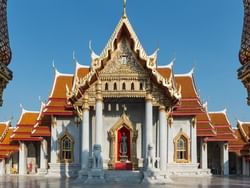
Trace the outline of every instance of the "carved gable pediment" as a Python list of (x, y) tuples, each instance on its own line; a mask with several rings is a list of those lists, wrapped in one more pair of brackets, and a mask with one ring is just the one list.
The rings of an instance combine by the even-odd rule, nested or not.
[(90, 45), (91, 53), (91, 70), (84, 78), (76, 79), (76, 81), (71, 92), (68, 92), (67, 97), (72, 103), (77, 103), (81, 104), (81, 99), (84, 93), (88, 93), (89, 99), (89, 105), (95, 105), (96, 87), (96, 81), (98, 80), (101, 84), (101, 94), (103, 98), (145, 98), (147, 92), (151, 92), (156, 102), (162, 100), (166, 101), (167, 106), (175, 104), (181, 96), (180, 93), (181, 92), (180, 88), (177, 90), (175, 83), (172, 77), (166, 78), (159, 73), (157, 69), (157, 50), (150, 56), (147, 55), (140, 42), (127, 17), (128, 16), (123, 16), (120, 20), (106, 46), (100, 55), (96, 55)]
[(116, 75), (120, 77), (123, 76), (129, 75), (133, 76), (138, 75), (146, 75), (146, 71), (145, 70), (142, 66), (139, 61), (136, 57), (130, 46), (129, 42), (124, 37), (118, 44), (118, 48), (112, 53), (111, 58), (106, 64), (104, 68), (100, 71), (100, 77), (104, 77), (112, 75), (113, 78)]

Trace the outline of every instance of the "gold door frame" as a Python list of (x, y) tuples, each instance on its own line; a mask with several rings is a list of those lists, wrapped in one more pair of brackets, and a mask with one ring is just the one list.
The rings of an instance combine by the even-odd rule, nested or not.
[(110, 142), (110, 160), (108, 164), (110, 170), (111, 169), (115, 169), (115, 163), (118, 162), (117, 159), (117, 148), (118, 141), (117, 134), (119, 130), (123, 127), (126, 127), (130, 132), (130, 141), (129, 139), (130, 145), (130, 153), (131, 157), (132, 169), (134, 170), (138, 169), (138, 165), (137, 152), (136, 142), (138, 137), (138, 132), (134, 127), (128, 116), (127, 116), (124, 112), (120, 118), (108, 132), (108, 138)]

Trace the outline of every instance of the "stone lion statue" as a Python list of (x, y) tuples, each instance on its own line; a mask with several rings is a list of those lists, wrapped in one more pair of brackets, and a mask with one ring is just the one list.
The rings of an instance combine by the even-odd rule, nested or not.
[(97, 144), (94, 144), (93, 149), (93, 164), (92, 168), (97, 169), (102, 169), (103, 167), (103, 160), (101, 154), (101, 145)]
[(154, 144), (150, 143), (152, 144), (148, 144), (148, 148), (147, 159), (147, 167), (151, 169), (153, 169), (155, 164), (155, 149)]

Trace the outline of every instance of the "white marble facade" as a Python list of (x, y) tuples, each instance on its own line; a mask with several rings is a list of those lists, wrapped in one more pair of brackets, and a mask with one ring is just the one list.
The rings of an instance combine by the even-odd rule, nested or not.
[[(91, 155), (93, 149), (93, 145), (96, 144), (96, 134), (101, 134), (100, 141), (102, 148), (103, 168), (108, 170), (108, 163), (110, 159), (110, 154), (111, 150), (110, 145), (110, 141), (108, 138), (108, 132), (120, 118), (122, 113), (126, 113), (135, 129), (138, 131), (138, 137), (136, 141), (137, 155), (139, 169), (144, 169), (147, 156), (147, 149), (146, 145), (147, 139), (151, 139), (150, 141), (155, 147), (155, 156), (156, 160), (155, 165), (156, 168), (171, 174), (184, 174), (183, 170), (191, 174), (197, 174), (198, 169), (197, 156), (197, 144), (196, 125), (193, 117), (180, 117), (168, 118), (166, 113), (161, 114), (158, 106), (151, 106), (152, 110), (152, 126), (151, 131), (147, 133), (145, 122), (147, 120), (145, 116), (146, 106), (145, 101), (141, 99), (132, 100), (124, 99), (120, 102), (116, 100), (109, 100), (111, 99), (102, 101), (102, 118), (100, 119), (102, 122), (102, 129), (101, 133), (96, 130), (96, 111), (95, 107), (90, 107), (87, 114), (89, 118), (88, 127), (84, 133), (82, 129), (82, 122), (77, 124), (74, 117), (63, 117), (57, 116), (53, 118), (53, 122), (51, 128), (51, 139), (49, 168), (48, 173), (51, 175), (64, 175), (69, 176), (76, 175), (80, 169), (89, 170), (89, 158)], [(59, 159), (59, 152), (60, 148), (59, 139), (66, 132), (74, 138), (73, 161), (68, 164), (61, 163)], [(189, 159), (184, 163), (179, 163), (175, 161), (175, 150), (174, 139), (181, 134), (185, 135), (189, 139), (188, 153)], [(82, 144), (83, 134), (88, 134), (87, 147)], [(83, 146), (89, 150), (87, 154), (88, 159), (81, 158), (86, 156), (82, 155)], [(163, 121), (163, 128), (160, 127), (160, 121)], [(161, 139), (159, 134), (163, 135)], [(124, 106), (126, 107), (125, 112), (124, 111)], [(160, 161), (162, 157), (164, 160)]]

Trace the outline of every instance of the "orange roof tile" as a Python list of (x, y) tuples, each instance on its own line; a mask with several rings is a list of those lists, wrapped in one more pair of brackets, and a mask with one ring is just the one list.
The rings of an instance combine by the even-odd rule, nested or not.
[(54, 81), (53, 87), (49, 98), (66, 98), (66, 84), (70, 89), (72, 88), (73, 80), (73, 75), (67, 75), (56, 73), (56, 75)]
[(4, 144), (0, 144), (0, 151), (18, 151), (19, 147), (18, 145), (14, 145)]
[(209, 113), (209, 115), (214, 125), (228, 125), (230, 124), (228, 120), (226, 115), (224, 114), (226, 113)]
[(2, 135), (6, 129), (7, 126), (4, 124), (0, 124), (0, 135)]
[(81, 66), (83, 67), (79, 67), (76, 72), (76, 76), (79, 78), (83, 78), (84, 77), (89, 73), (90, 69), (91, 68), (87, 67)]
[(243, 138), (244, 138), (246, 142), (248, 142), (250, 137), (250, 122), (242, 122), (238, 121), (237, 124), (237, 126), (240, 131), (240, 132), (243, 136)]
[(11, 154), (12, 153), (18, 151), (18, 145), (12, 144), (11, 145), (10, 136), (11, 136), (13, 132), (13, 128), (11, 127), (10, 126), (10, 122), (5, 122), (7, 123), (1, 123), (0, 122), (1, 126), (5, 125), (5, 131), (0, 134), (0, 159), (9, 157)]
[(196, 91), (195, 84), (193, 78), (193, 76), (191, 75), (175, 75), (175, 78), (177, 85), (181, 85), (181, 92), (182, 98), (197, 98), (198, 96)]
[(38, 141), (42, 139), (41, 137), (31, 137), (32, 129), (33, 131), (33, 126), (37, 123), (37, 119), (39, 115), (39, 112), (30, 112), (23, 109), (22, 112), (22, 113), (18, 122), (16, 128), (13, 132), (13, 133), (10, 138), (12, 141), (16, 140), (20, 140), (24, 141), (29, 140), (34, 141)]
[(250, 156), (249, 151), (250, 147), (249, 142), (249, 132), (250, 122), (242, 122), (238, 120), (237, 124), (237, 128), (235, 129), (235, 133), (238, 139), (235, 141), (230, 142), (229, 145), (230, 151), (236, 152), (241, 154), (242, 155), (246, 156)]
[(16, 126), (18, 127), (20, 125), (34, 125), (36, 123), (39, 113), (40, 112), (35, 112), (27, 111), (23, 109), (20, 117), (18, 122)]
[(41, 137), (46, 136), (51, 136), (50, 128), (48, 126), (44, 126), (40, 125), (36, 127), (35, 127), (32, 132), (32, 136), (41, 136), (39, 137), (43, 136)]
[[(250, 148), (248, 143), (246, 141), (245, 143), (244, 136), (240, 133), (242, 132), (238, 129), (235, 129), (235, 133), (237, 137), (237, 140), (231, 141), (229, 143), (229, 151), (234, 152), (236, 152), (238, 154), (249, 155), (249, 150)], [(245, 152), (246, 150), (247, 152), (247, 153)]]
[(10, 144), (11, 143), (10, 138), (13, 133), (14, 128), (10, 127), (9, 126), (6, 136), (2, 139), (1, 144)]
[(217, 134), (215, 129), (210, 122), (205, 122), (197, 121), (197, 135), (198, 137), (203, 136), (203, 137), (206, 136), (216, 136)]
[(217, 134), (215, 137), (207, 138), (207, 141), (234, 141), (238, 138), (237, 137), (232, 129), (229, 121), (226, 114), (226, 111), (221, 111), (223, 112), (210, 112), (209, 115), (213, 126), (215, 127)]
[[(70, 106), (67, 102), (66, 91), (67, 93), (66, 87), (67, 85), (70, 90), (72, 89), (73, 81), (73, 75), (62, 74), (57, 71), (56, 70), (53, 86), (51, 93), (49, 97), (49, 101), (48, 102), (45, 106), (43, 112), (44, 115), (68, 115), (72, 115), (73, 113), (73, 107)], [(81, 69), (79, 69), (79, 74), (83, 74), (84, 71)], [(68, 108), (71, 107), (71, 109), (65, 109)]]
[(157, 68), (157, 71), (165, 78), (169, 79), (172, 73), (172, 71), (171, 67), (164, 67), (160, 68)]

